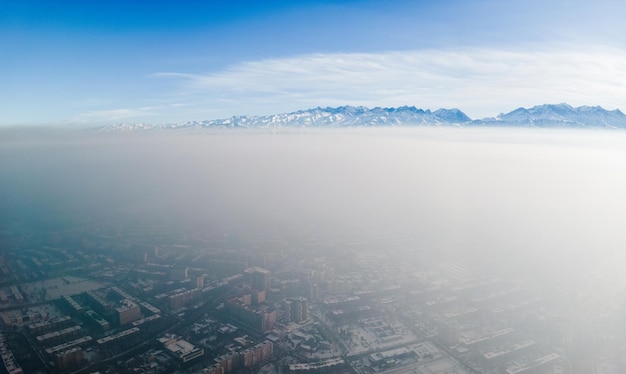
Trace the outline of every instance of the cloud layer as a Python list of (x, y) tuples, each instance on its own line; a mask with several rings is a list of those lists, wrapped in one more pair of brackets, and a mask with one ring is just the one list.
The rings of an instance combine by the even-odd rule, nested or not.
[(178, 91), (171, 94), (171, 99), (189, 104), (185, 109), (196, 108), (198, 114), (205, 113), (219, 114), (223, 117), (235, 114), (267, 114), (321, 106), (355, 105), (376, 106), (416, 105), (423, 108), (458, 107), (474, 118), (490, 116), (519, 107), (545, 103), (567, 102), (573, 105), (601, 105), (609, 109), (626, 107), (623, 88), (626, 84), (626, 51), (596, 47), (591, 49), (577, 50), (573, 48), (510, 51), (489, 49), (397, 51), (382, 53), (355, 53), (315, 54), (244, 62), (219, 71), (202, 74), (194, 74), (179, 72), (159, 72), (154, 77), (178, 80)]

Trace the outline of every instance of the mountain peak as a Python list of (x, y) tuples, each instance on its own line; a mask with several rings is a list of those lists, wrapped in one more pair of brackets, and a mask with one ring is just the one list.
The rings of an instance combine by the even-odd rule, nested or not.
[(607, 110), (599, 106), (587, 106), (573, 107), (565, 103), (558, 104), (545, 104), (534, 106), (530, 108), (518, 108), (508, 113), (499, 115), (495, 118), (475, 121), (473, 123), (478, 125), (513, 126), (552, 127), (583, 127), (606, 128), (626, 128), (626, 117), (622, 112), (617, 109), (612, 111)]
[(626, 128), (626, 116), (618, 109), (609, 111), (599, 106), (587, 106), (573, 107), (565, 103), (558, 104), (543, 104), (527, 108), (520, 107), (508, 113), (501, 113), (497, 117), (473, 120), (457, 108), (448, 109), (426, 110), (411, 106), (369, 108), (362, 106), (319, 107), (287, 113), (259, 116), (240, 115), (224, 119), (188, 122), (179, 124), (161, 125), (137, 124), (119, 124), (106, 126), (101, 130), (135, 130), (205, 128), (279, 128), (283, 127), (296, 128), (323, 127), (339, 128), (348, 127), (418, 126), (519, 126), (542, 127), (582, 127), (605, 128)]

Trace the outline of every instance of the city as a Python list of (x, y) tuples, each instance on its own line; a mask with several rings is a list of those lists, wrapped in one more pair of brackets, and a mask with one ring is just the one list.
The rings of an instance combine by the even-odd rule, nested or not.
[[(507, 278), (496, 271), (475, 271), (472, 259), (446, 259), (425, 251), (409, 251), (413, 237), (393, 234), (348, 242), (326, 237), (310, 238), (295, 244), (273, 232), (246, 238), (224, 235), (215, 239), (166, 231), (150, 225), (129, 228), (92, 226), (31, 236), (18, 226), (4, 230), (1, 237), (7, 248), (1, 259), (2, 286), (0, 290), (3, 357), (5, 372), (122, 373), (159, 373), (174, 372), (216, 374), (239, 373), (344, 373), (365, 374), (566, 373), (590, 370), (604, 346), (598, 340), (593, 353), (588, 351), (582, 326), (571, 326), (571, 316), (548, 299), (555, 298), (529, 280)], [(387, 254), (366, 249), (387, 242)]]

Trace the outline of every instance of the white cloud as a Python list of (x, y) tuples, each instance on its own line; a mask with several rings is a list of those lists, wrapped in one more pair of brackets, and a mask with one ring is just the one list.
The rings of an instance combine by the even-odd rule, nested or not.
[(74, 118), (74, 121), (79, 122), (109, 122), (122, 120), (143, 118), (147, 116), (155, 115), (154, 111), (158, 107), (140, 107), (142, 108), (131, 109), (127, 108), (106, 110), (92, 111), (80, 114)]
[(567, 102), (573, 105), (602, 105), (608, 109), (626, 105), (626, 51), (597, 47), (576, 49), (568, 47), (555, 49), (527, 50), (468, 49), (464, 50), (430, 50), (375, 53), (317, 54), (244, 62), (226, 69), (206, 74), (158, 73), (154, 76), (181, 80), (181, 87), (177, 100), (183, 97), (208, 111), (223, 113), (225, 117), (234, 114), (257, 114), (281, 112), (318, 106), (333, 106), (349, 104), (372, 106), (414, 105), (423, 108), (458, 107), (474, 118), (490, 116), (519, 107), (545, 103)]

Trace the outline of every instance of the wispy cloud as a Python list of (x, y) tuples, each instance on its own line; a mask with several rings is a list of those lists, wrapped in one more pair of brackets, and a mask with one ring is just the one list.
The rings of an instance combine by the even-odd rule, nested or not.
[(568, 102), (573, 105), (596, 104), (609, 108), (626, 107), (626, 95), (623, 90), (626, 85), (626, 51), (608, 48), (568, 48), (508, 51), (495, 49), (429, 50), (376, 53), (314, 54), (292, 57), (244, 62), (220, 71), (203, 74), (164, 72), (153, 74), (157, 77), (179, 80), (181, 97), (201, 102), (205, 109), (233, 114), (271, 113), (315, 106), (354, 104), (372, 106), (414, 105), (425, 108), (458, 107), (474, 117), (490, 116), (516, 107), (551, 102)]
[(133, 109), (127, 108), (93, 111), (88, 112), (77, 115), (74, 119), (75, 122), (108, 122), (132, 119), (138, 119), (156, 115), (155, 111), (158, 107), (142, 107)]

